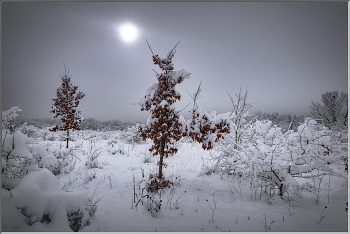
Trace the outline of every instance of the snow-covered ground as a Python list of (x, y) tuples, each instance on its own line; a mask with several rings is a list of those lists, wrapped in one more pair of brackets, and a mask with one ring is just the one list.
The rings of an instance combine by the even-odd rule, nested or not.
[[(329, 196), (322, 192), (320, 202), (316, 204), (316, 195), (312, 193), (302, 192), (302, 197), (288, 202), (280, 198), (277, 193), (271, 197), (260, 190), (251, 190), (249, 181), (239, 181), (239, 177), (231, 175), (223, 175), (218, 171), (206, 174), (205, 168), (213, 164), (210, 151), (203, 150), (199, 144), (183, 142), (179, 144), (179, 150), (177, 154), (164, 160), (169, 165), (163, 170), (166, 178), (174, 183), (170, 188), (165, 189), (163, 193), (154, 195), (154, 199), (158, 201), (162, 200), (160, 210), (156, 212), (153, 208), (151, 213), (149, 209), (152, 205), (146, 197), (139, 202), (143, 185), (143, 172), (146, 179), (151, 174), (157, 172), (157, 157), (151, 156), (148, 150), (151, 144), (141, 144), (131, 145), (118, 141), (113, 146), (102, 139), (86, 140), (79, 138), (70, 143), (71, 152), (78, 158), (73, 170), (67, 174), (52, 175), (45, 169), (27, 174), (27, 183), (21, 182), (10, 192), (2, 187), (2, 231), (31, 231), (71, 231), (67, 227), (67, 217), (65, 211), (74, 210), (74, 207), (89, 207), (97, 201), (97, 209), (94, 215), (80, 231), (87, 232), (122, 232), (133, 231), (166, 232), (170, 231), (183, 232), (218, 232), (222, 231), (241, 232), (301, 232), (348, 232), (348, 214), (347, 210), (348, 182), (344, 178), (333, 176), (330, 179), (331, 190)], [(52, 220), (39, 222), (35, 222), (30, 226), (25, 222), (26, 218), (16, 206), (26, 207), (35, 213), (49, 214)], [(89, 154), (93, 153), (97, 148), (101, 153), (97, 158), (100, 168), (86, 168), (85, 163)], [(43, 141), (38, 144), (47, 145), (52, 150), (60, 148), (60, 141)], [(333, 166), (334, 171), (347, 177), (344, 166)], [(325, 189), (325, 184), (329, 182), (329, 177), (325, 176), (320, 187)]]

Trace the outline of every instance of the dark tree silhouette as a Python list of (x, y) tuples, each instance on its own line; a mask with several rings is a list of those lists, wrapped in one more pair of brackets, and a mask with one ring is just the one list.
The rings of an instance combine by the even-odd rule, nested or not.
[(54, 103), (50, 112), (54, 114), (54, 118), (61, 116), (62, 126), (56, 126), (49, 131), (67, 131), (67, 143), (66, 148), (68, 148), (69, 134), (69, 129), (76, 130), (80, 130), (80, 125), (84, 118), (81, 116), (81, 112), (76, 110), (77, 106), (78, 107), (80, 100), (86, 95), (80, 91), (77, 92), (78, 86), (74, 86), (71, 82), (71, 76), (67, 73), (65, 67), (65, 71), (64, 75), (61, 75), (62, 82), (61, 87), (57, 89), (56, 93), (56, 97), (51, 99), (55, 102)]
[(312, 102), (312, 105), (310, 107), (311, 112), (311, 116), (316, 119), (322, 119), (327, 127), (342, 126), (347, 126), (348, 104), (348, 97), (347, 93), (336, 91), (331, 92), (327, 92), (324, 94), (322, 94), (321, 103), (317, 102)]

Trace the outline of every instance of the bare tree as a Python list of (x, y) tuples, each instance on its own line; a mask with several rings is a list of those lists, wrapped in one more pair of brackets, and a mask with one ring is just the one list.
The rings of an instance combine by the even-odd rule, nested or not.
[(245, 117), (246, 119), (248, 112), (248, 111), (253, 105), (253, 103), (248, 103), (247, 100), (248, 96), (248, 92), (246, 88), (245, 94), (242, 94), (241, 90), (241, 86), (240, 89), (238, 96), (236, 93), (237, 101), (235, 103), (235, 99), (227, 92), (230, 98), (233, 107), (232, 112), (232, 116), (234, 116), (232, 120), (234, 124), (233, 126), (235, 135), (235, 144), (234, 148), (237, 149), (237, 145), (241, 144), (242, 137), (244, 134), (244, 127), (246, 123)]
[(54, 118), (61, 116), (61, 120), (64, 125), (58, 126), (57, 125), (49, 131), (67, 131), (67, 143), (66, 148), (68, 148), (69, 134), (69, 129), (80, 130), (80, 125), (83, 119), (81, 112), (76, 110), (77, 106), (78, 107), (80, 100), (86, 95), (80, 91), (77, 93), (78, 86), (74, 86), (71, 82), (71, 76), (67, 73), (65, 67), (65, 71), (64, 75), (61, 75), (62, 82), (61, 87), (57, 89), (56, 93), (57, 97), (53, 98), (54, 103), (50, 112), (54, 114)]
[(339, 91), (335, 91), (331, 92), (327, 92), (321, 96), (321, 103), (317, 102), (311, 102), (310, 111), (311, 109), (311, 117), (323, 120), (325, 125), (328, 127), (339, 126), (347, 126), (348, 106), (348, 98), (347, 93), (341, 92), (339, 95)]

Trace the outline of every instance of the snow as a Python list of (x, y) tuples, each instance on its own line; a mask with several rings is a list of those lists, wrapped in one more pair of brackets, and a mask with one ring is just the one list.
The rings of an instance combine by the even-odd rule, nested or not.
[(273, 123), (270, 121), (266, 121), (268, 122), (264, 123), (260, 121), (256, 121), (254, 129), (255, 129), (257, 133), (263, 134), (267, 132), (267, 130), (270, 126)]
[[(15, 206), (17, 208), (24, 210), (24, 214), (28, 215), (29, 223), (34, 225), (28, 227), (24, 230), (17, 230), (20, 231), (71, 231), (67, 218), (67, 215), (80, 209), (83, 213), (84, 217), (89, 217), (88, 213), (85, 209), (81, 209), (88, 203), (87, 195), (82, 192), (73, 192), (69, 193), (62, 191), (59, 187), (59, 180), (49, 171), (45, 168), (38, 171), (31, 172), (19, 182), (15, 189), (11, 190), (12, 197), (11, 201)], [(50, 216), (51, 222), (48, 224), (36, 222), (42, 220), (44, 213)], [(85, 218), (85, 223), (87, 219)]]
[(319, 138), (318, 141), (320, 145), (323, 144), (323, 145), (327, 145), (327, 146), (331, 145), (331, 144), (330, 140), (331, 142), (331, 137), (329, 136), (323, 136)]
[(15, 112), (20, 112), (22, 111), (19, 107), (15, 106), (13, 108), (12, 106), (9, 110), (5, 111), (2, 111), (2, 128), (4, 129), (9, 124), (11, 120), (16, 118), (16, 117), (20, 115)]
[(166, 100), (162, 100), (160, 104), (158, 105), (161, 106), (163, 109), (167, 104), (168, 106), (168, 102)]
[[(320, 204), (315, 204), (315, 195), (303, 193), (303, 198), (291, 207), (277, 196), (269, 204), (267, 196), (251, 200), (249, 185), (245, 182), (239, 185), (239, 180), (231, 176), (222, 176), (211, 162), (210, 152), (202, 150), (199, 144), (181, 143), (178, 154), (167, 158), (165, 162), (169, 165), (165, 170), (166, 176), (174, 182), (176, 177), (177, 184), (170, 189), (166, 190), (162, 197), (164, 206), (172, 196), (173, 200), (154, 217), (147, 210), (145, 205), (132, 206), (133, 175), (137, 184), (142, 179), (141, 167), (146, 175), (156, 170), (156, 160), (149, 163), (142, 163), (145, 154), (148, 150), (148, 145), (142, 144), (130, 148), (128, 154), (122, 154), (118, 152), (113, 155), (105, 151), (99, 158), (101, 162), (108, 162), (103, 169), (87, 169), (87, 173), (92, 177), (92, 173), (96, 173), (93, 179), (83, 184), (84, 177), (79, 174), (84, 172), (83, 166), (85, 154), (79, 154), (82, 166), (77, 165), (76, 170), (65, 175), (60, 175), (58, 179), (46, 169), (29, 173), (11, 192), (13, 197), (3, 188), (3, 199), (4, 208), (8, 215), (3, 219), (5, 231), (69, 231), (66, 213), (83, 206), (87, 199), (86, 194), (92, 195), (95, 191), (95, 198), (103, 197), (97, 204), (98, 208), (94, 219), (80, 231), (86, 232), (95, 231), (113, 232), (142, 231), (206, 231), (215, 232), (221, 230), (239, 232), (261, 232), (265, 231), (264, 223), (266, 218), (267, 226), (273, 231), (347, 231), (347, 215), (346, 210), (347, 194), (342, 186), (344, 179), (332, 176), (332, 191), (339, 191), (332, 194), (328, 204), (326, 197), (321, 198)], [(28, 213), (33, 214), (33, 220), (40, 220), (45, 213), (49, 214), (52, 219), (50, 223), (35, 222), (31, 227), (26, 224), (25, 217), (14, 207), (26, 207)], [(292, 187), (298, 183), (294, 178), (286, 176), (286, 182)], [(96, 148), (102, 148), (106, 145), (106, 141), (96, 141)], [(66, 192), (60, 188), (70, 180), (71, 184)], [(86, 150), (89, 146), (87, 141), (81, 147)], [(320, 214), (326, 216), (319, 225)], [(202, 167), (202, 165), (213, 165), (212, 167)], [(324, 206), (329, 206), (323, 213)], [(242, 193), (241, 199), (240, 186)]]
[[(2, 150), (6, 152), (11, 152), (11, 155), (15, 156), (28, 158), (32, 158), (32, 154), (28, 151), (26, 144), (29, 142), (35, 140), (31, 138), (30, 138), (19, 131), (17, 131), (13, 134), (10, 134), (3, 130), (2, 131), (2, 140), (3, 144), (2, 146)], [(13, 138), (14, 140), (14, 145), (13, 142)]]
[[(318, 186), (319, 180), (292, 177), (284, 169), (277, 172), (287, 186), (291, 200), (282, 200), (278, 195), (278, 188), (272, 190), (273, 196), (269, 196), (259, 189), (252, 188), (249, 180), (243, 179), (231, 169), (230, 175), (224, 174), (213, 155), (218, 154), (224, 157), (224, 152), (204, 151), (199, 143), (193, 143), (189, 138), (184, 138), (179, 142), (175, 143), (179, 149), (178, 153), (165, 159), (168, 166), (163, 169), (166, 178), (174, 183), (170, 188), (165, 189), (161, 197), (154, 195), (156, 201), (162, 200), (161, 210), (151, 213), (148, 209), (152, 204), (148, 199), (143, 198), (144, 203), (135, 204), (139, 199), (139, 187), (145, 186), (143, 172), (147, 180), (149, 174), (157, 172), (159, 157), (152, 156), (148, 149), (152, 146), (149, 141), (138, 143), (127, 143), (126, 134), (121, 131), (109, 132), (92, 131), (80, 132), (76, 131), (71, 134), (76, 140), (70, 144), (70, 149), (60, 149), (60, 141), (42, 141), (38, 139), (35, 145), (31, 145), (31, 153), (37, 158), (64, 156), (69, 152), (77, 158), (72, 171), (54, 176), (47, 168), (37, 168), (37, 171), (31, 171), (10, 191), (2, 187), (2, 195), (3, 231), (29, 231), (34, 232), (71, 231), (66, 215), (80, 209), (84, 214), (82, 232), (140, 232), (171, 232), (216, 232), (221, 231), (244, 232), (262, 232), (266, 231), (281, 232), (346, 232), (348, 228), (348, 214), (345, 209), (348, 196), (347, 175), (343, 165), (332, 164), (328, 165), (315, 163), (314, 167), (320, 167), (325, 171), (331, 170), (343, 176), (323, 176), (320, 186), (322, 190), (317, 204), (315, 190)], [(279, 132), (267, 122), (260, 121), (253, 127), (260, 135)], [(260, 152), (256, 157), (261, 157), (271, 149), (261, 137), (258, 141)], [(86, 167), (86, 162), (92, 155), (103, 167), (92, 168)], [(209, 119), (214, 120), (229, 116), (203, 112)], [(299, 139), (301, 132), (291, 133), (285, 139)], [(91, 219), (88, 211), (97, 200), (95, 214)], [(311, 168), (307, 164), (296, 167), (301, 171), (307, 171)], [(312, 157), (305, 157), (301, 162), (310, 164)], [(299, 189), (300, 184), (308, 187), (311, 192)], [(234, 163), (238, 158), (228, 157), (227, 162)], [(136, 202), (133, 202), (134, 185), (137, 193)], [(45, 215), (49, 216), (52, 222), (42, 221)], [(320, 135), (321, 142), (326, 143), (327, 139)], [(22, 136), (23, 144), (29, 139)], [(330, 184), (331, 191), (326, 190)], [(20, 207), (24, 210), (22, 215)], [(321, 216), (325, 217), (320, 222)]]
[(190, 73), (186, 72), (186, 70), (184, 69), (182, 69), (178, 71), (173, 71), (169, 73), (169, 74), (171, 78), (172, 79), (173, 79), (175, 83), (177, 83), (179, 78), (182, 77), (184, 79), (190, 79)]

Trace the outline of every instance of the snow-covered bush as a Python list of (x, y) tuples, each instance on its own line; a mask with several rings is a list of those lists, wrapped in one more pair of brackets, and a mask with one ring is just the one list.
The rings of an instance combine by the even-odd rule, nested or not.
[(137, 122), (136, 126), (129, 127), (129, 128), (121, 132), (121, 138), (125, 143), (133, 145), (140, 144), (144, 141), (143, 140), (140, 136), (139, 129), (141, 125), (138, 123)]
[(210, 165), (204, 165), (201, 169), (198, 175), (201, 176), (206, 175), (217, 174), (221, 171), (221, 167), (217, 164), (214, 164)]
[(31, 153), (29, 152), (27, 147), (27, 143), (33, 140), (25, 135), (19, 131), (9, 134), (3, 130), (2, 133), (2, 186), (6, 188), (10, 189), (31, 170), (36, 170), (37, 166), (32, 161), (33, 157)]
[(125, 144), (123, 143), (121, 143), (117, 145), (116, 148), (117, 152), (123, 155), (126, 153), (125, 146)]
[(90, 172), (92, 173), (86, 173), (86, 175), (83, 180), (83, 183), (84, 185), (96, 178), (96, 173), (94, 172), (95, 173)]
[(118, 140), (114, 139), (107, 142), (107, 152), (108, 152), (114, 155), (117, 153), (123, 154), (125, 153), (125, 149), (123, 148), (125, 148), (124, 143), (123, 143)]
[(333, 162), (337, 164), (343, 165), (345, 166), (344, 170), (348, 171), (348, 130), (346, 129), (347, 130), (343, 130), (340, 132), (332, 131), (331, 138), (331, 144), (329, 148), (331, 153), (337, 155), (341, 156), (337, 158), (338, 160), (337, 162)]
[(46, 168), (52, 172), (55, 176), (61, 173), (69, 173), (73, 168), (73, 157), (67, 150), (51, 149), (48, 145), (28, 144), (33, 143), (34, 139), (23, 134), (20, 130), (22, 130), (29, 135), (38, 138), (42, 131), (33, 126), (29, 126), (25, 124), (20, 128), (15, 128), (11, 125), (12, 119), (18, 115), (14, 112), (20, 111), (20, 109), (16, 107), (4, 112), (2, 121), (3, 125), (2, 136), (2, 169), (3, 187), (10, 189), (30, 171), (34, 171), (40, 168)]
[(85, 165), (87, 169), (94, 168), (103, 168), (102, 164), (98, 161), (97, 162), (97, 158), (101, 155), (102, 151), (99, 149), (95, 149), (97, 150), (90, 150), (89, 152), (85, 152), (86, 155), (87, 153), (87, 159), (85, 163)]
[(30, 148), (30, 150), (33, 155), (37, 165), (41, 168), (46, 168), (50, 171), (55, 175), (63, 174), (68, 173), (73, 170), (74, 166), (74, 165), (73, 161), (74, 157), (70, 152), (68, 149), (52, 149), (47, 145), (35, 145), (33, 144)]
[(142, 162), (145, 163), (152, 163), (154, 160), (152, 155), (148, 152), (143, 152), (145, 153), (141, 153), (144, 155), (142, 159)]
[(35, 139), (39, 137), (40, 136), (40, 132), (38, 135), (38, 131), (39, 133), (41, 129), (39, 129), (36, 127), (32, 125), (28, 125), (26, 121), (19, 129), (21, 132), (29, 137), (35, 138)]
[(118, 149), (115, 147), (110, 146), (108, 147), (107, 148), (107, 152), (114, 155), (118, 152)]
[(15, 132), (15, 131), (18, 126), (14, 125), (13, 122), (15, 118), (19, 116), (20, 115), (16, 113), (22, 111), (19, 107), (15, 106), (16, 107), (11, 107), (10, 109), (6, 111), (2, 111), (2, 129), (10, 132), (11, 133)]
[(2, 111), (2, 187), (9, 189), (12, 189), (17, 183), (21, 179), (31, 170), (36, 170), (37, 166), (33, 164), (32, 160), (33, 156), (28, 150), (27, 145), (32, 139), (20, 132), (17, 127), (12, 124), (13, 120), (19, 115), (15, 112), (18, 112), (22, 110), (17, 107), (13, 107), (6, 111)]
[(213, 157), (217, 160), (218, 165), (229, 174), (236, 174), (243, 175), (244, 178), (249, 178), (254, 186), (279, 186), (280, 197), (285, 193), (289, 197), (296, 196), (300, 196), (297, 182), (291, 177), (299, 177), (309, 179), (316, 178), (321, 179), (325, 175), (337, 175), (328, 165), (339, 161), (340, 155), (332, 151), (331, 144), (331, 131), (311, 118), (306, 118), (304, 123), (299, 126), (297, 133), (292, 130), (282, 133), (281, 128), (272, 125), (272, 121), (258, 121), (245, 127), (246, 137), (242, 139), (241, 145), (236, 144), (235, 136), (231, 134), (216, 145), (216, 150), (220, 152)]
[(35, 224), (38, 229), (41, 225), (50, 227), (50, 230), (61, 231), (78, 231), (83, 227), (89, 224), (89, 221), (96, 211), (96, 206), (86, 194), (82, 192), (64, 192), (59, 187), (59, 181), (51, 172), (44, 168), (30, 173), (21, 180), (18, 184), (11, 192), (13, 196), (12, 197), (17, 208), (22, 210), (22, 214), (26, 216), (26, 223), (31, 226)]

